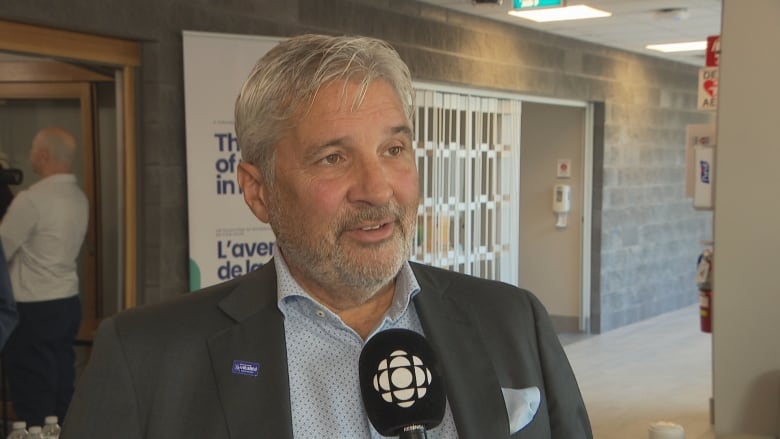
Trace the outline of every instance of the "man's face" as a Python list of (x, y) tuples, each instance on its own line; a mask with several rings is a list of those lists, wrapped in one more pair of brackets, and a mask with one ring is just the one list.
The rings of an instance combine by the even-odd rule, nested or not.
[(361, 304), (394, 278), (403, 262), (408, 258), (416, 219), (418, 202), (418, 178), (411, 138), (411, 128), (399, 100), (391, 87), (385, 81), (377, 80), (369, 86), (363, 102), (357, 109), (351, 108), (358, 85), (340, 80), (320, 89), (310, 109), (276, 146), (276, 180), (267, 187), (267, 207), (269, 221), (276, 235), (277, 242), (292, 272), (299, 280), (327, 291), (350, 291), (349, 300)]

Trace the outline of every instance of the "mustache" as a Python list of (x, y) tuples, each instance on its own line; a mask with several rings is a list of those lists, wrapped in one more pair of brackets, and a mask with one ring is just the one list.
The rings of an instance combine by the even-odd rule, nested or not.
[(383, 221), (391, 218), (396, 222), (401, 223), (407, 211), (396, 203), (392, 203), (386, 206), (370, 206), (352, 209), (340, 217), (337, 224), (337, 232), (338, 234), (357, 227), (367, 222), (374, 222)]

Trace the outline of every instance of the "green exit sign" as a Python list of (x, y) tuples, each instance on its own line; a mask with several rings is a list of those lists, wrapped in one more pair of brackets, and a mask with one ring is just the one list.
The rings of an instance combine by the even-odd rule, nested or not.
[(555, 7), (561, 7), (565, 6), (565, 0), (513, 0), (513, 9), (528, 9), (532, 8)]

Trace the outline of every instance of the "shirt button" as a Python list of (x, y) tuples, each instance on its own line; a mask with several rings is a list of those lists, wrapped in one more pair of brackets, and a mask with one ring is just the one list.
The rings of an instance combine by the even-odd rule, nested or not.
[(323, 310), (319, 309), (315, 311), (315, 314), (319, 317), (323, 317), (325, 316), (325, 312)]

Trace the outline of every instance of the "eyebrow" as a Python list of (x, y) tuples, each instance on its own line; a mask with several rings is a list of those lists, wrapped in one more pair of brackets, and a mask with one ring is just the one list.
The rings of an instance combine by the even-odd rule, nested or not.
[(407, 125), (401, 125), (396, 127), (392, 127), (390, 131), (392, 135), (402, 134), (410, 138), (412, 137), (412, 128)]

